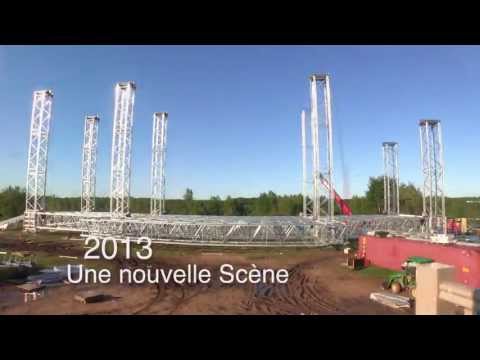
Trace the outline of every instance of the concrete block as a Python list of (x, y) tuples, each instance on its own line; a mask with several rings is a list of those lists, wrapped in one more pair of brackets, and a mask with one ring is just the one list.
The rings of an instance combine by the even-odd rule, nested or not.
[(435, 263), (423, 264), (419, 265), (416, 270), (416, 285), (415, 314), (420, 315), (455, 314), (455, 305), (452, 304), (439, 298), (439, 288), (441, 282), (450, 281), (454, 281), (455, 277), (455, 268), (452, 266), (433, 262)]

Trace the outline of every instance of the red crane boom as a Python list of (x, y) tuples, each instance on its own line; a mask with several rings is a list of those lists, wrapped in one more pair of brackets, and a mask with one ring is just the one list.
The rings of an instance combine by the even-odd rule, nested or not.
[[(338, 193), (333, 188), (334, 198), (334, 199), (336, 203), (340, 209), (342, 215), (350, 216), (352, 215), (352, 211), (350, 207), (346, 201), (340, 197)], [(321, 175), (321, 182), (324, 187), (329, 191), (330, 191), (330, 185), (327, 179)]]

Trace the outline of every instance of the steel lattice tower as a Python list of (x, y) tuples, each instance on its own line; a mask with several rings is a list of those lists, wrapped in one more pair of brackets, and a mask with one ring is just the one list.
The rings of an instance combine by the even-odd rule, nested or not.
[(446, 225), (444, 187), (444, 165), (442, 137), (440, 120), (420, 120), (419, 124), (422, 167), (422, 171), (424, 179), (423, 184), (423, 215), (427, 217), (428, 232), (446, 234)]
[(384, 166), (384, 213), (388, 215), (400, 215), (399, 189), (399, 176), (398, 153), (398, 143), (394, 142), (382, 142)]
[(301, 125), (302, 147), (302, 195), (303, 199), (302, 214), (304, 216), (311, 216), (313, 212), (312, 206), (312, 202), (308, 195), (308, 190), (307, 190), (309, 182), (308, 177), (308, 173), (307, 168), (308, 170), (307, 157), (307, 140), (306, 117), (306, 111), (302, 109), (301, 116)]
[(112, 147), (111, 172), (110, 197), (110, 211), (113, 216), (123, 216), (129, 214), (130, 178), (131, 176), (131, 150), (132, 138), (133, 110), (136, 86), (132, 81), (115, 84), (115, 98)]
[(95, 197), (96, 175), (96, 167), (97, 149), (98, 133), (99, 117), (95, 115), (96, 116), (86, 116), (85, 120), (82, 165), (82, 181), (81, 204), (81, 212), (90, 212), (95, 210)]
[(31, 121), (29, 146), (26, 191), (26, 202), (24, 226), (25, 230), (36, 231), (36, 211), (46, 211), (46, 203), (45, 199), (46, 187), (48, 144), (50, 128), (50, 123), (52, 114), (53, 92), (50, 90), (42, 90), (40, 91), (35, 91), (33, 95), (33, 103)]
[(152, 190), (150, 206), (151, 215), (161, 215), (165, 213), (165, 165), (167, 136), (167, 125), (168, 113), (164, 112), (160, 112), (153, 115), (152, 151), (151, 176), (151, 186)]
[[(323, 74), (317, 75), (315, 74), (310, 77), (311, 124), (313, 155), (313, 218), (318, 220), (320, 216), (326, 216), (330, 219), (333, 219), (334, 211), (333, 161), (332, 128), (330, 78), (328, 74)], [(317, 84), (319, 83), (322, 89), (323, 105), (323, 111), (319, 115), (318, 102), (318, 95)], [(321, 185), (325, 182), (329, 184), (328, 188)]]

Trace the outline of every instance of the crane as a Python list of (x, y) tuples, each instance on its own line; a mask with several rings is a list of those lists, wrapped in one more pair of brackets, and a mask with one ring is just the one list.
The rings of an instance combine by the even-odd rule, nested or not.
[[(342, 215), (350, 216), (352, 215), (352, 211), (350, 207), (346, 201), (342, 198), (341, 198), (337, 192), (333, 189), (335, 203), (337, 204), (341, 211)], [(321, 174), (320, 175), (321, 184), (328, 190), (326, 191), (330, 191), (331, 186), (327, 179)]]

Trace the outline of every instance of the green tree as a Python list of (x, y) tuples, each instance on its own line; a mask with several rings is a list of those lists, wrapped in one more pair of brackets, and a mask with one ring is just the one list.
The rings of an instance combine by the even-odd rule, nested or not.
[(302, 195), (287, 195), (278, 197), (278, 215), (286, 215), (297, 216), (302, 210), (303, 204), (303, 200)]
[(254, 214), (259, 216), (263, 216), (274, 215), (278, 214), (278, 200), (277, 196), (274, 192), (270, 191), (267, 193), (261, 193), (259, 197), (255, 200), (255, 207)]
[(17, 186), (14, 187), (10, 186), (3, 190), (0, 194), (0, 220), (8, 219), (22, 214), (25, 210), (25, 190)]
[(227, 216), (231, 216), (236, 215), (235, 212), (235, 204), (233, 200), (230, 196), (229, 197), (228, 195), (223, 204), (223, 214)]
[(400, 206), (400, 212), (406, 214), (412, 214), (421, 215), (423, 207), (422, 192), (411, 183), (407, 185), (402, 183), (399, 188)]
[(189, 214), (196, 215), (207, 215), (208, 213), (208, 208), (206, 202), (202, 200), (197, 200), (192, 202), (192, 206), (189, 209)]
[(375, 213), (379, 214), (383, 213), (384, 197), (384, 189), (383, 176), (376, 177), (369, 177), (368, 189), (366, 193), (366, 197), (368, 206), (367, 213)]
[(255, 203), (255, 207), (254, 214), (258, 216), (269, 214), (270, 214), (272, 209), (271, 202), (267, 194), (265, 193), (261, 193), (259, 197), (256, 199)]
[(210, 215), (222, 215), (224, 211), (223, 210), (223, 204), (221, 198), (218, 196), (212, 196), (208, 202), (207, 209), (207, 214)]
[(183, 197), (184, 200), (187, 201), (193, 201), (193, 191), (189, 188), (187, 188)]
[(183, 197), (183, 198), (185, 202), (185, 206), (186, 214), (199, 214), (201, 211), (198, 206), (197, 204), (196, 206), (193, 200), (193, 191), (189, 188), (187, 188)]

